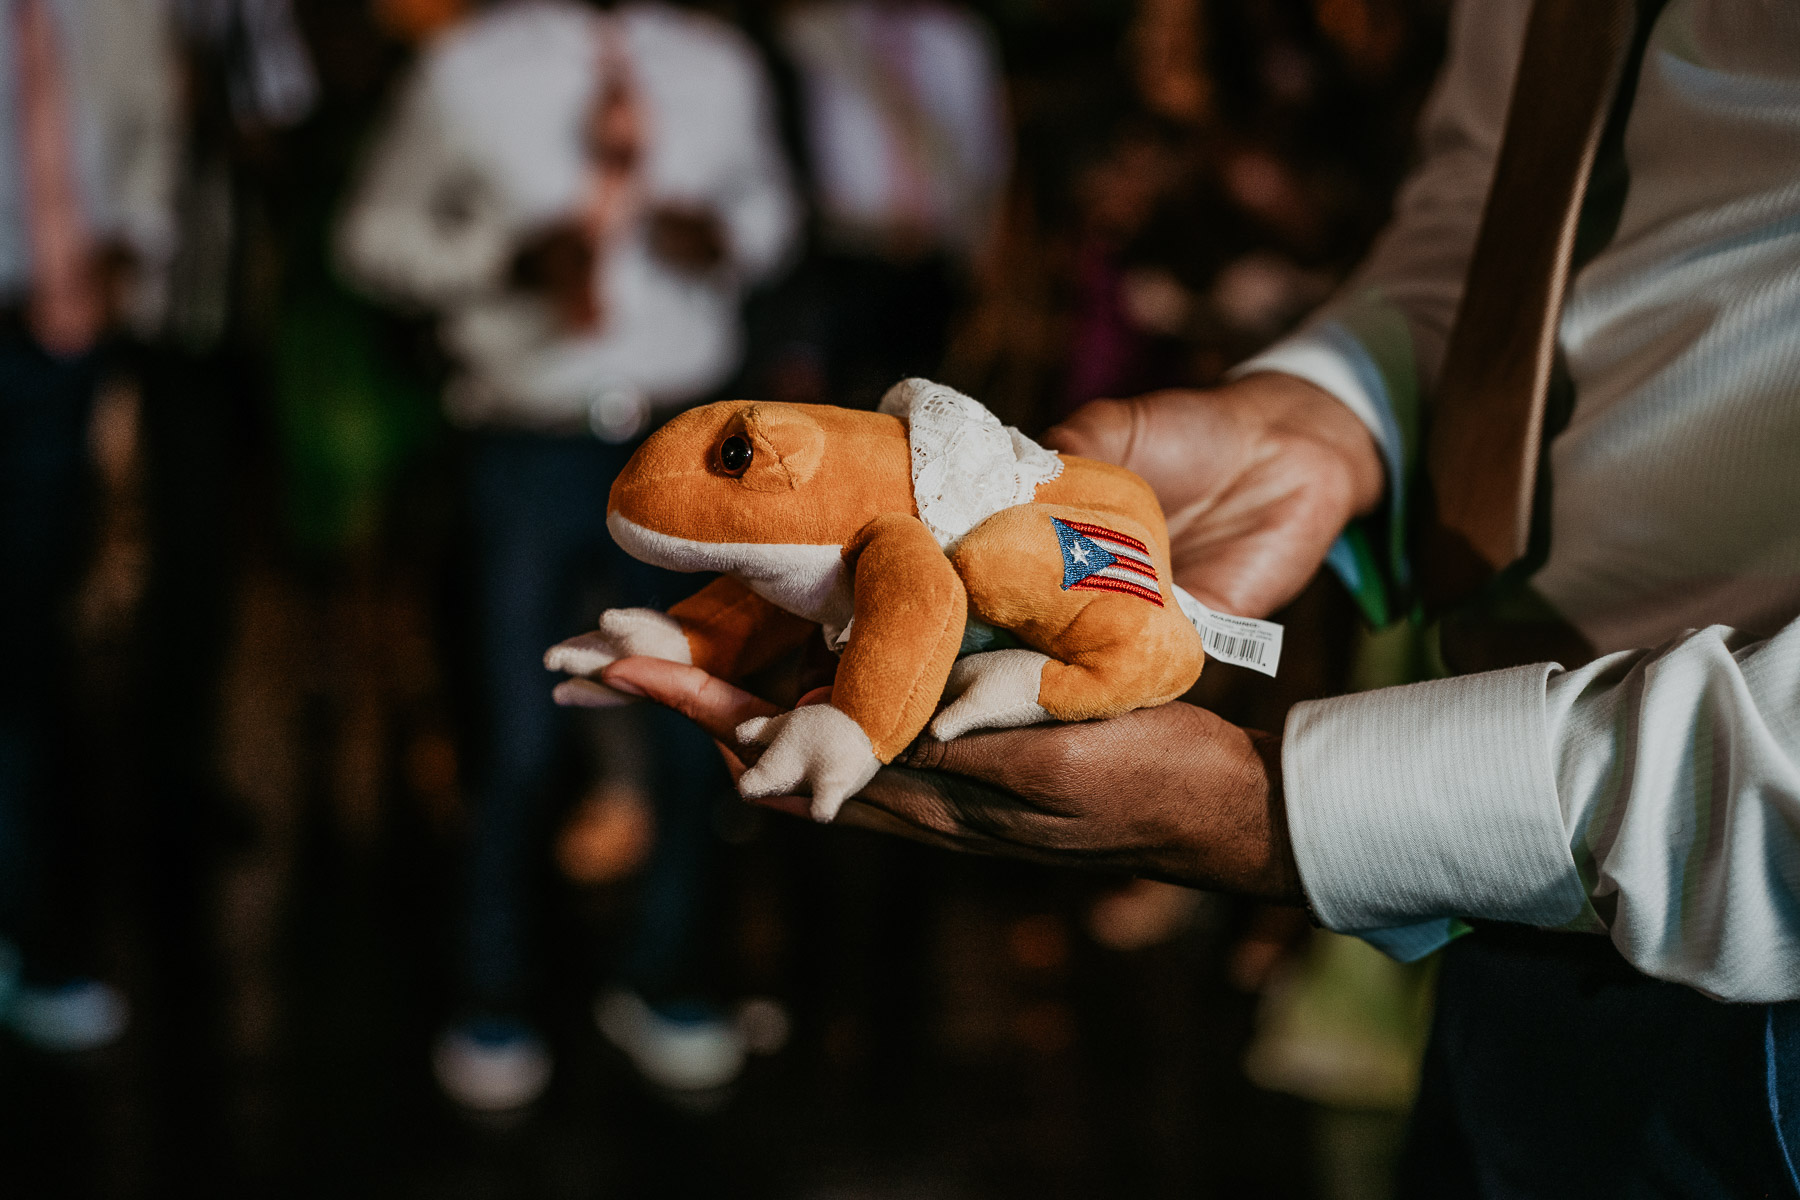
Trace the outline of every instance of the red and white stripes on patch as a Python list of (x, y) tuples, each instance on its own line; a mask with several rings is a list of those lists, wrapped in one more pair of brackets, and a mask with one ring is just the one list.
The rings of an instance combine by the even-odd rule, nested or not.
[(1065, 524), (1084, 537), (1098, 544), (1114, 557), (1115, 561), (1070, 585), (1071, 590), (1089, 590), (1117, 592), (1136, 596), (1162, 607), (1164, 603), (1158, 584), (1158, 576), (1147, 546), (1136, 538), (1101, 526), (1065, 519)]

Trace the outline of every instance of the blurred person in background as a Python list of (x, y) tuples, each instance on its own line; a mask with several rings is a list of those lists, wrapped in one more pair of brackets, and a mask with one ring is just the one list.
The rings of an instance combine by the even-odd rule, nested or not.
[[(1408, 1196), (1792, 1195), (1800, 1120), (1800, 882), (1800, 473), (1792, 468), (1800, 423), (1800, 13), (1790, 5), (1678, 0), (1469, 0), (1455, 9), (1448, 61), (1422, 124), (1423, 157), (1361, 273), (1300, 332), (1246, 363), (1225, 386), (1090, 404), (1046, 440), (1060, 449), (1123, 464), (1145, 476), (1170, 514), (1176, 575), (1207, 604), (1244, 614), (1272, 612), (1329, 563), (1379, 622), (1430, 612), (1447, 677), (1296, 705), (1280, 737), (1246, 729), (1183, 702), (1113, 720), (921, 742), (839, 817), (965, 849), (1121, 870), (1286, 901), (1407, 961), (1444, 948), (1435, 1019), (1400, 1192)], [(721, 739), (771, 706), (678, 665), (645, 658), (616, 663), (605, 676), (700, 718)], [(1505, 545), (1495, 545), (1470, 519), (1504, 519)]]
[[(615, 603), (668, 605), (692, 590), (693, 580), (649, 569), (615, 550), (603, 524), (610, 481), (657, 418), (709, 397), (740, 365), (740, 293), (779, 268), (793, 249), (800, 216), (774, 126), (768, 80), (748, 41), (715, 19), (653, 3), (603, 9), (566, 0), (516, 0), (487, 7), (428, 43), (342, 219), (337, 248), (345, 271), (381, 296), (439, 313), (442, 340), (457, 367), (444, 399), (451, 421), (470, 432), (464, 485), (478, 574), (476, 602), (486, 737), (475, 787), (459, 945), (462, 1016), (440, 1041), (433, 1063), (444, 1089), (469, 1107), (504, 1110), (531, 1102), (549, 1080), (551, 1056), (531, 1022), (532, 893), (547, 850), (552, 782), (566, 725), (544, 691), (543, 650), (591, 621), (582, 590), (600, 576), (616, 591)], [(704, 735), (681, 718), (659, 713), (649, 724), (648, 767), (657, 833), (616, 985), (595, 1007), (601, 1029), (651, 1082), (681, 1090), (722, 1086), (742, 1068), (742, 1042), (705, 995), (705, 899), (713, 810), (726, 785)]]
[(156, 309), (154, 281), (173, 244), (171, 146), (176, 133), (174, 68), (162, 6), (153, 0), (9, 0), (0, 6), (0, 742), (0, 1017), (28, 1042), (49, 1049), (77, 1049), (109, 1042), (124, 1028), (125, 1000), (112, 989), (83, 975), (83, 919), (93, 888), (81, 865), (94, 837), (71, 725), (69, 601), (84, 563), (88, 417), (107, 366), (108, 339), (128, 322), (148, 326)]
[[(267, 365), (267, 300), (255, 271), (280, 136), (312, 113), (320, 89), (288, 0), (159, 0), (177, 75), (174, 135), (163, 146), (174, 210), (166, 256), (153, 282), (159, 303), (138, 322), (124, 356), (135, 384), (134, 473), (107, 500), (113, 520), (128, 512), (141, 521), (141, 595), (127, 618), (134, 678), (127, 706), (116, 717), (131, 747), (126, 768), (112, 771), (128, 804), (114, 837), (130, 848), (136, 977), (133, 985), (145, 1081), (156, 1097), (146, 1120), (157, 1173), (190, 1195), (231, 1194), (231, 1186), (210, 1176), (228, 1162), (226, 1135), (244, 1109), (230, 1087), (244, 1044), (232, 1022), (233, 920), (244, 909), (221, 901), (240, 853), (269, 845), (272, 826), (221, 773), (222, 681), (238, 630), (246, 509), (259, 461), (257, 437)], [(129, 562), (117, 541), (100, 550)]]
[(899, 377), (938, 374), (953, 319), (978, 261), (993, 236), (1011, 164), (1011, 140), (997, 48), (984, 21), (966, 7), (929, 0), (829, 0), (793, 6), (779, 18), (775, 41), (796, 72), (801, 146), (816, 209), (815, 251), (795, 284), (791, 325), (777, 334), (767, 389), (772, 398), (870, 406)]

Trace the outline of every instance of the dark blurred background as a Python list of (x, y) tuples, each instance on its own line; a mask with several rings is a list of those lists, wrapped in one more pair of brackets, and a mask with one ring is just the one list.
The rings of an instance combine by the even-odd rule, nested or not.
[[(679, 987), (628, 984), (679, 817), (652, 795), (661, 743), (631, 714), (562, 727), (509, 869), (529, 899), (509, 933), (526, 968), (495, 997), (468, 982), (469, 858), (496, 743), (476, 487), (496, 437), (623, 447), (672, 406), (729, 395), (868, 405), (902, 373), (940, 377), (1034, 434), (1090, 398), (1209, 383), (1299, 320), (1343, 279), (1383, 223), (1442, 44), (1444, 0), (984, 0), (967, 10), (903, 0), (783, 7), (766, 0), (700, 6), (760, 70), (792, 218), (780, 247), (724, 294), (748, 333), (714, 379), (670, 403), (647, 387), (586, 410), (590, 432), (468, 417), (473, 334), (446, 336), (462, 299), (399, 287), (344, 246), (361, 194), (442, 166), (404, 160), (405, 91), (418, 63), (509, 5), (397, 0), (11, 0), (13, 169), (39, 187), (0, 213), (30, 270), (0, 303), (0, 483), (12, 677), (0, 743), (0, 874), (25, 882), (0, 946), (0, 1196), (21, 1197), (1381, 1197), (1401, 1134), (1429, 1006), (1429, 969), (1400, 969), (1359, 943), (1309, 931), (1303, 915), (1158, 885), (971, 859), (757, 813), (710, 776), (688, 786), (687, 833), (705, 872)], [(87, 222), (102, 311), (84, 340), (50, 346), (33, 306), (53, 252), (35, 25), (45, 13), (65, 42), (100, 46), (58, 77), (67, 132), (86, 93), (147, 218)], [(1366, 635), (1341, 589), (1322, 577), (1292, 606), (1280, 679), (1214, 664), (1196, 696), (1233, 720), (1272, 730), (1301, 698), (1405, 679), (1414, 654), (1406, 632)], [(643, 109), (657, 77), (646, 63), (592, 103), (593, 205), (602, 210), (651, 137), (685, 136)], [(595, 1019), (595, 996), (641, 995), (669, 1029), (709, 1029), (748, 1054), (699, 1081), (657, 1077), (654, 1046)], [(444, 1057), (459, 1029), (491, 1049), (497, 1028), (549, 1064), (546, 1086), (522, 1103), (470, 1103)], [(565, 230), (551, 222), (511, 248), (506, 285), (554, 306), (566, 285)], [(963, 71), (926, 83), (878, 35), (918, 20), (961, 36)], [(713, 269), (731, 223), (687, 210), (653, 216), (665, 256)], [(598, 570), (559, 638), (630, 588)], [(898, 147), (868, 184), (865, 128)], [(575, 276), (591, 280), (598, 250), (575, 239)], [(433, 195), (435, 221), (464, 222), (456, 196)]]

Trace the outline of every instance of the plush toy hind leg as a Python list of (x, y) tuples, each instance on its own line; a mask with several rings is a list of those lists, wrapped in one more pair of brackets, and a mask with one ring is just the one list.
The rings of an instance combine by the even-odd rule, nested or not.
[(545, 668), (573, 676), (558, 685), (553, 695), (560, 705), (604, 708), (632, 700), (599, 683), (598, 677), (614, 660), (643, 654), (693, 665), (723, 678), (736, 680), (767, 665), (799, 644), (818, 627), (773, 605), (731, 577), (721, 577), (671, 608), (666, 614), (645, 608), (610, 609), (602, 613), (597, 630), (563, 641), (545, 653)]
[(952, 556), (976, 617), (1016, 634), (1031, 649), (990, 651), (959, 660), (946, 689), (949, 702), (931, 724), (932, 735), (945, 740), (977, 729), (1011, 727), (1048, 719), (1077, 720), (1105, 717), (1174, 700), (1194, 684), (1204, 662), (1203, 642), (1172, 599), (1167, 549), (1143, 522), (1061, 506), (1028, 504), (999, 513), (967, 536)]
[(815, 820), (830, 821), (841, 806), (918, 735), (934, 710), (962, 637), (967, 600), (956, 574), (927, 529), (916, 517), (889, 514), (872, 520), (845, 548), (854, 573), (854, 618), (851, 636), (836, 673), (831, 702), (747, 722), (736, 731), (742, 744), (767, 747), (760, 759), (738, 781), (746, 799), (808, 791)]
[(1039, 703), (1043, 670), (1051, 661), (1047, 655), (1031, 649), (1004, 649), (977, 653), (959, 659), (952, 668), (944, 693), (945, 705), (928, 726), (937, 740), (947, 740), (978, 729), (1012, 728), (1034, 724), (1050, 719), (1048, 711)]

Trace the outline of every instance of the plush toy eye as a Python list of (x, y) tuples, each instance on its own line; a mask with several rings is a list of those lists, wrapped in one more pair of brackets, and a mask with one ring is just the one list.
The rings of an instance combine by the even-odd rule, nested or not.
[(749, 440), (742, 435), (733, 435), (725, 439), (720, 449), (720, 464), (725, 472), (732, 475), (742, 475), (750, 464), (753, 456), (753, 449)]

